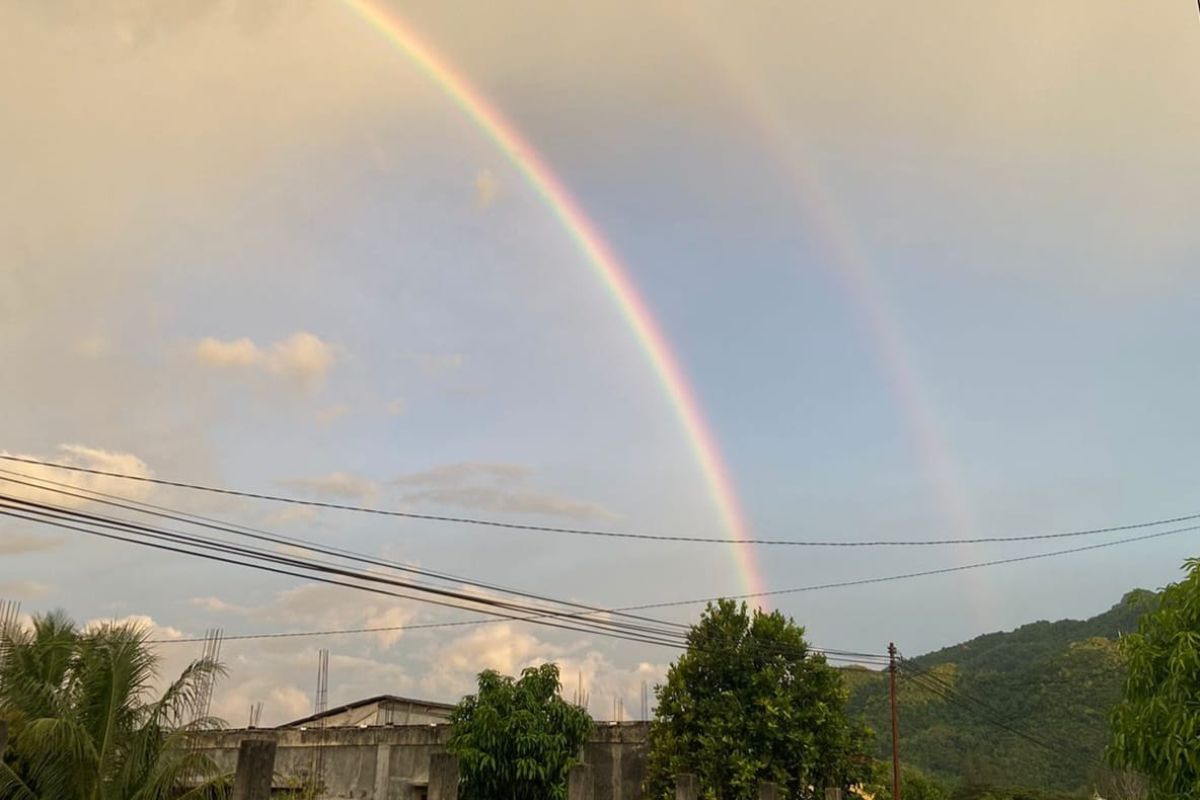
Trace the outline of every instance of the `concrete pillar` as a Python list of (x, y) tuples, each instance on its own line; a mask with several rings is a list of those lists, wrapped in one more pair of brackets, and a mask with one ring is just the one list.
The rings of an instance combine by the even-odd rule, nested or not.
[(568, 787), (568, 800), (594, 800), (594, 789), (592, 769), (590, 765), (584, 764), (576, 764), (570, 769)]
[(457, 800), (459, 782), (460, 778), (458, 757), (448, 753), (436, 753), (430, 756), (428, 795), (428, 800)]
[(759, 800), (778, 800), (779, 794), (778, 786), (775, 782), (760, 781), (758, 785), (758, 792)]
[(373, 800), (389, 800), (389, 792), (391, 756), (391, 747), (388, 743), (377, 744), (374, 791)]
[(680, 773), (675, 776), (676, 788), (675, 796), (677, 800), (698, 800), (698, 783), (697, 778), (694, 774), (688, 773)]
[(232, 796), (233, 800), (270, 800), (277, 745), (276, 741), (263, 739), (247, 739), (240, 742)]
[(842, 789), (829, 787), (825, 789), (825, 800), (842, 800), (843, 794)]

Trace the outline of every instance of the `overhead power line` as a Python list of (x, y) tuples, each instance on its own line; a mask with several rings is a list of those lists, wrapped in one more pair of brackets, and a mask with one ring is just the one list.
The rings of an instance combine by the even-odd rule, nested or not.
[(901, 675), (917, 686), (968, 712), (991, 725), (1058, 755), (1076, 755), (1085, 752), (1073, 743), (1054, 743), (1012, 726), (1005, 721), (997, 717), (1001, 712), (983, 701), (963, 692), (934, 673), (919, 668), (911, 660), (903, 659), (899, 663)]
[[(229, 542), (142, 525), (126, 520), (0, 495), (0, 514), (50, 525), (62, 529), (214, 561), (435, 605), (491, 615), (502, 621), (524, 622), (670, 647), (684, 647), (687, 626), (610, 609), (582, 606), (588, 610), (578, 611), (581, 605), (546, 599), (550, 602), (569, 606), (566, 610), (503, 601), (436, 586), (391, 578), (378, 572), (347, 569), (328, 562), (235, 545)], [(864, 664), (879, 655), (813, 647), (805, 649), (830, 659)], [(428, 628), (470, 624), (471, 620), (432, 624)], [(401, 593), (380, 586), (403, 588), (416, 594)], [(295, 634), (291, 632), (262, 638), (284, 638)], [(330, 631), (309, 633), (321, 636), (338, 632)], [(767, 646), (768, 654), (782, 649)], [(345, 632), (369, 632), (365, 628)]]
[[(252, 634), (223, 637), (227, 640), (286, 638), (446, 627), (504, 621), (529, 622), (535, 624), (678, 649), (689, 647), (684, 625), (603, 609), (585, 611), (548, 609), (543, 606), (528, 606), (388, 577), (375, 572), (344, 569), (324, 561), (294, 557), (110, 517), (0, 494), (0, 514), (72, 531), (151, 548), (392, 597), (489, 615), (493, 620), (464, 620), (404, 626), (319, 631)], [(807, 646), (800, 651), (834, 661), (859, 664), (878, 664), (882, 655)], [(794, 655), (797, 649), (762, 643), (759, 651), (769, 655)], [(377, 584), (408, 589), (418, 594), (403, 594)], [(645, 626), (622, 620), (622, 616), (653, 623)], [(187, 639), (163, 639), (155, 643), (183, 643)]]
[[(261, 529), (145, 502), (130, 498), (0, 469), (0, 481), (54, 494), (88, 501), (216, 531), (284, 546), (297, 547), (321, 554), (372, 566), (379, 567), (531, 599), (566, 605), (599, 613), (619, 613), (609, 609), (561, 600), (449, 573), (397, 562), (341, 548), (337, 548), (298, 538), (285, 536)], [(631, 614), (619, 614), (632, 619), (649, 619)], [(676, 623), (656, 621), (682, 628), (687, 627)]]
[(853, 541), (781, 539), (743, 539), (639, 533), (608, 530), (549, 526), (508, 522), (490, 519), (418, 513), (278, 495), (96, 469), (0, 453), (0, 460), (15, 462), (125, 480), (236, 497), (317, 508), (433, 522), (459, 524), (520, 531), (633, 540), (722, 545), (811, 547), (818, 548), (857, 547), (918, 547), (1037, 541), (1089, 536), (1155, 527), (1200, 519), (1199, 513), (1126, 524), (1064, 532), (1006, 536), (909, 540), (887, 539)]
[[(587, 612), (549, 608), (505, 601), (446, 588), (436, 587), (296, 556), (289, 556), (119, 520), (0, 495), (0, 514), (103, 538), (204, 559), (368, 592), (416, 602), (485, 614), (550, 627), (609, 636), (654, 644), (674, 644), (682, 635), (679, 631), (661, 627), (636, 625)], [(395, 588), (404, 589), (411, 593), (397, 592)]]
[(1092, 545), (1028, 555), (878, 577), (849, 580), (782, 589), (732, 595), (724, 598), (702, 598), (635, 605), (622, 607), (622, 611), (644, 610), (709, 603), (721, 599), (744, 600), (874, 584), (913, 579), (1036, 560), (1095, 550), (1175, 535), (1200, 530), (1200, 524)]
[[(722, 599), (744, 600), (874, 584), (920, 578), (1073, 554), (1200, 530), (1200, 524), (1092, 545), (1054, 551), (918, 571), (886, 576), (864, 578), (728, 596), (716, 596), (630, 605), (609, 609), (599, 609), (593, 613), (600, 613), (641, 611), (663, 608), (705, 604)], [(382, 562), (392, 567), (390, 562)]]

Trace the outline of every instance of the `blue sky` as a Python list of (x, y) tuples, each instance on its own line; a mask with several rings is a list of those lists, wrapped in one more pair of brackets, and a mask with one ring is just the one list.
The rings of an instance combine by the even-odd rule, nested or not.
[[(504, 12), (446, 4), (395, 5), (518, 126), (560, 176), (622, 258), (684, 365), (723, 451), (755, 533), (772, 538), (913, 538), (1040, 533), (1195, 512), (1196, 342), (1200, 104), (1193, 8), (1112, 3), (983, 9), (931, 2), (894, 12), (845, 2), (780, 8), (528, 4)], [(269, 15), (232, 1), (196, 13), (177, 7), (0, 11), (0, 86), (16, 111), (0, 135), (8, 186), (0, 196), (0, 362), (7, 379), (0, 449), (224, 485), (428, 511), (651, 532), (721, 536), (711, 499), (656, 377), (603, 286), (516, 170), (404, 57), (337, 4), (279, 3)], [(138, 614), (172, 636), (219, 625), (229, 633), (435, 621), (438, 612), (1, 524), (0, 592), (32, 611), (62, 606), (81, 620)], [(392, 522), (328, 513), (281, 515), (276, 507), (155, 490), (156, 501), (554, 595), (612, 606), (743, 590), (728, 548), (622, 544)], [(822, 645), (879, 652), (890, 640), (915, 653), (1030, 620), (1097, 614), (1134, 586), (1162, 586), (1196, 548), (1187, 535), (1073, 556), (915, 581), (779, 599)], [(641, 682), (660, 676), (671, 652), (500, 626), (468, 632), (332, 639), (331, 700), (386, 691), (454, 698), (484, 665), (510, 670), (549, 657), (635, 709)], [(760, 551), (767, 586), (777, 589), (1037, 552), (1032, 546), (908, 551)], [(231, 718), (259, 699), (273, 720), (305, 711), (316, 640), (264, 648), (230, 645), (233, 672), (216, 703)], [(852, 288), (830, 219), (860, 256), (929, 429), (920, 431), (901, 396), (862, 294)], [(940, 490), (926, 464), (931, 451), (949, 464)], [(960, 498), (966, 515), (947, 513), (946, 491)]]

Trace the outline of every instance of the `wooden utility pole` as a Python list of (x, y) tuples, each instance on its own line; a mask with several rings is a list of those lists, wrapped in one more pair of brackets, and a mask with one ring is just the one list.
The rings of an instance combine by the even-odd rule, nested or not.
[(890, 703), (891, 715), (892, 747), (893, 777), (893, 800), (901, 800), (901, 776), (899, 752), (899, 739), (897, 705), (897, 687), (896, 682), (897, 672), (896, 657), (897, 651), (893, 642), (888, 645), (889, 663)]

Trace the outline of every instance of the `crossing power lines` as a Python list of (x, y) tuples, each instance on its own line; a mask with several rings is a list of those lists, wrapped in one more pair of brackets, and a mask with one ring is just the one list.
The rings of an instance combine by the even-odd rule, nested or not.
[(0, 453), (0, 460), (148, 484), (269, 502), (439, 523), (450, 523), (516, 531), (660, 542), (719, 545), (830, 548), (853, 547), (927, 547), (971, 544), (1012, 543), (1094, 536), (1200, 520), (1200, 513), (1196, 513), (1111, 526), (1050, 533), (965, 538), (842, 540), (767, 539), (759, 538), (734, 540), (726, 538), (643, 533), (584, 528), (546, 526), (482, 518), (428, 514), (316, 500), (117, 472)]
[[(49, 502), (0, 491), (0, 515), (46, 525), (77, 534), (84, 534), (220, 563), (318, 582), (435, 606), (485, 615), (491, 620), (462, 620), (394, 627), (225, 636), (226, 641), (373, 632), (483, 624), (489, 621), (515, 621), (674, 648), (686, 646), (687, 625), (614, 609), (561, 600), (495, 584), (315, 545), (313, 551), (298, 545), (298, 540), (276, 536), (264, 531), (191, 514), (77, 487), (69, 488), (36, 478), (28, 480), (0, 476), (0, 481), (56, 497), (60, 502)], [(66, 504), (87, 501), (154, 518), (154, 523), (77, 509)], [(859, 662), (876, 658), (877, 654), (821, 649), (815, 651), (831, 659)], [(160, 518), (237, 538), (219, 538), (208, 533), (156, 524)]]
[[(491, 585), (456, 576), (451, 582), (441, 574), (400, 565), (395, 566), (436, 577), (440, 583), (395, 576), (385, 571), (349, 567), (335, 559), (317, 558), (300, 553), (289, 553), (109, 515), (84, 511), (70, 507), (0, 492), (0, 515), (48, 525), (63, 530), (208, 560), (426, 604), (484, 615), (490, 619), (462, 620), (404, 626), (317, 631), (267, 633), (223, 636), (223, 641), (233, 641), (420, 629), (514, 621), (676, 649), (688, 648), (688, 625), (631, 613), (550, 598), (512, 589), (483, 594), (456, 587), (453, 582), (465, 581), (477, 587)], [(824, 648), (804, 648), (801, 653), (764, 644), (765, 655), (818, 655), (832, 661), (863, 664), (877, 664), (882, 655)], [(88, 499), (89, 490), (73, 491), (43, 485), (40, 490), (74, 500)], [(143, 504), (131, 500), (122, 507), (153, 516), (165, 516), (164, 507), (138, 508)], [(228, 534), (246, 534), (233, 525), (221, 528)], [(154, 643), (183, 643), (185, 639), (168, 639)], [(204, 527), (218, 528), (214, 521)], [(537, 598), (533, 603), (523, 598)]]

